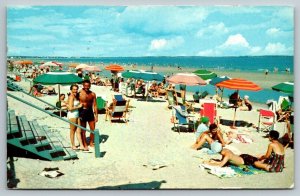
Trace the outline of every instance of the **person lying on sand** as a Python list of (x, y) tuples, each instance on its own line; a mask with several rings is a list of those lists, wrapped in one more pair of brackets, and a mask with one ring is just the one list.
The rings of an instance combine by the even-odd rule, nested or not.
[(222, 158), (220, 161), (212, 160), (206, 161), (203, 163), (214, 166), (218, 166), (222, 167), (226, 165), (229, 162), (231, 164), (239, 166), (240, 165), (249, 165), (253, 166), (256, 161), (258, 161), (258, 158), (248, 154), (244, 154), (238, 155), (234, 154), (231, 150), (224, 148), (221, 152)]

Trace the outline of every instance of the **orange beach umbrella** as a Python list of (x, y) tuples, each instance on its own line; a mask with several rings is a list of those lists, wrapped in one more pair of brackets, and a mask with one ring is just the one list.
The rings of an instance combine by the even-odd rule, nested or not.
[(258, 91), (262, 89), (256, 84), (250, 81), (244, 79), (236, 78), (231, 78), (233, 79), (226, 80), (221, 82), (217, 84), (216, 85), (216, 86), (220, 87), (229, 88), (227, 89), (241, 90)]
[[(233, 79), (226, 80), (221, 82), (215, 85), (221, 87), (222, 87), (239, 91), (240, 90), (256, 91), (263, 90), (258, 85), (250, 81), (244, 79), (236, 78), (231, 78)], [(235, 128), (235, 123), (236, 113), (237, 107), (235, 107), (235, 110), (234, 115), (232, 128)]]
[(108, 70), (112, 72), (119, 72), (124, 71), (124, 68), (121, 66), (117, 64), (110, 64), (110, 65), (105, 67), (105, 70)]

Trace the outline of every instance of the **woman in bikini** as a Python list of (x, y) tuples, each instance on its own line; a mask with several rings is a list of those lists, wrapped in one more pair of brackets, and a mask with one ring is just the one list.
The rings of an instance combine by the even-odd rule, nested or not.
[[(82, 105), (79, 101), (78, 85), (74, 84), (72, 84), (70, 88), (71, 91), (69, 96), (68, 103), (68, 109), (67, 118), (72, 122), (80, 125), (79, 118), (79, 111), (78, 109), (82, 107)], [(81, 133), (81, 129), (70, 123), (70, 134), (71, 146), (73, 150), (83, 150), (88, 151), (88, 149), (84, 147), (82, 140)], [(75, 134), (75, 132), (79, 143), (79, 149), (76, 148), (74, 138)]]
[(279, 134), (277, 131), (273, 130), (269, 132), (269, 139), (271, 143), (268, 146), (268, 148), (266, 154), (260, 157), (259, 160), (254, 163), (255, 167), (266, 170), (266, 171), (271, 172), (282, 172), (282, 171), (284, 167), (284, 160), (285, 148), (279, 141), (278, 142)]

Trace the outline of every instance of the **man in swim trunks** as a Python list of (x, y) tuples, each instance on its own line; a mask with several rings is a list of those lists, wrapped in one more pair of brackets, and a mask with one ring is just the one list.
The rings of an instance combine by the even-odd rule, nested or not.
[[(83, 88), (79, 93), (79, 100), (83, 107), (79, 109), (79, 112), (80, 124), (82, 127), (86, 127), (88, 122), (90, 130), (95, 130), (95, 125), (98, 120), (97, 108), (96, 99), (96, 95), (94, 92), (90, 91), (91, 83), (89, 80), (84, 80), (83, 83)], [(86, 131), (82, 130), (82, 136), (83, 144), (85, 148), (87, 147), (86, 136)], [(94, 134), (90, 132), (90, 147), (94, 147)]]
[(244, 154), (238, 155), (234, 154), (233, 152), (228, 149), (224, 148), (221, 152), (222, 158), (220, 161), (210, 160), (206, 162), (205, 163), (210, 165), (223, 167), (224, 166), (229, 162), (230, 163), (237, 166), (242, 165), (252, 165), (252, 167), (257, 160), (258, 162), (258, 158), (248, 154)]

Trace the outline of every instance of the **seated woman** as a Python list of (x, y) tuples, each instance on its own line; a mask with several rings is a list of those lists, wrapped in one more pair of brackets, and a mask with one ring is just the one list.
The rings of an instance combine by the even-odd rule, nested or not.
[(158, 86), (158, 94), (164, 96), (165, 96), (167, 91), (166, 90), (164, 87), (164, 83), (159, 83)]
[(234, 92), (234, 93), (230, 95), (229, 99), (229, 103), (234, 105), (234, 107), (240, 107), (242, 105), (242, 101), (240, 97), (241, 96), (239, 96), (237, 91)]
[(149, 91), (153, 97), (158, 97), (158, 86), (156, 82), (153, 82), (149, 89)]
[(258, 161), (258, 158), (248, 154), (244, 154), (238, 155), (234, 154), (231, 150), (227, 149), (224, 148), (221, 152), (222, 158), (220, 161), (212, 160), (206, 161), (203, 163), (214, 166), (218, 166), (222, 167), (226, 165), (227, 165), (228, 161), (231, 164), (238, 166), (241, 165), (249, 165), (253, 166), (256, 161)]
[(63, 110), (67, 110), (68, 103), (69, 102), (65, 101), (65, 94), (60, 94), (59, 100), (56, 102), (56, 107)]
[(243, 99), (245, 106), (246, 107), (241, 107), (240, 110), (247, 111), (251, 111), (252, 109), (252, 104), (249, 100), (249, 96), (245, 95), (244, 97), (244, 101)]
[(268, 146), (268, 148), (266, 154), (260, 157), (259, 160), (254, 163), (255, 167), (266, 170), (266, 171), (271, 172), (282, 172), (282, 171), (284, 167), (284, 162), (285, 148), (288, 146), (284, 147), (278, 140), (279, 136), (279, 134), (277, 131), (273, 130), (269, 132), (269, 139), (271, 143)]
[(40, 97), (44, 95), (38, 90), (38, 85), (36, 84), (37, 85), (33, 85), (30, 89), (29, 93), (33, 95), (33, 96)]

